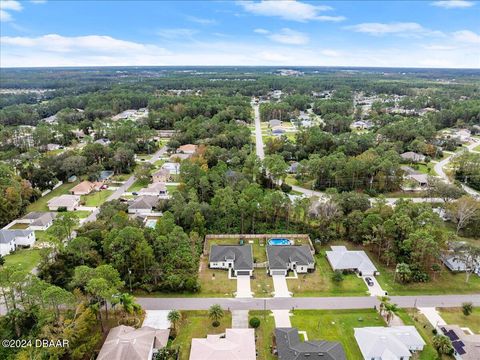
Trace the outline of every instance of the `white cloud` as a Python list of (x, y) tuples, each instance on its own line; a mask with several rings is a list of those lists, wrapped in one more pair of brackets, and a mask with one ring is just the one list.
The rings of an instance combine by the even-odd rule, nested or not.
[(336, 50), (328, 49), (326, 49), (319, 52), (323, 55), (329, 57), (338, 57), (342, 56), (342, 53)]
[(457, 31), (453, 33), (453, 36), (454, 40), (461, 42), (475, 44), (480, 44), (480, 35), (475, 33), (475, 32), (468, 30), (460, 30), (462, 31)]
[(260, 34), (267, 34), (271, 33), (267, 30), (262, 28), (261, 28), (254, 29), (254, 32)]
[(357, 32), (362, 33), (366, 33), (370, 35), (379, 36), (388, 34), (406, 37), (436, 36), (445, 36), (445, 34), (440, 31), (436, 31), (425, 28), (421, 25), (417, 23), (413, 22), (395, 22), (391, 23), (362, 23), (344, 28)]
[(318, 14), (321, 12), (331, 10), (333, 9), (329, 6), (321, 5), (314, 5), (293, 0), (294, 1), (267, 1), (263, 0), (259, 2), (249, 1), (242, 1), (236, 2), (246, 11), (256, 15), (281, 17), (286, 20), (289, 20), (303, 22), (314, 20), (323, 21), (333, 21), (333, 22), (345, 20), (345, 17), (341, 16), (323, 16)]
[(425, 45), (424, 48), (424, 49), (428, 50), (439, 51), (448, 51), (453, 50), (457, 47), (447, 45), (433, 44), (429, 45)]
[(270, 33), (267, 37), (271, 40), (279, 43), (293, 45), (303, 45), (309, 43), (309, 38), (306, 34), (287, 28), (282, 28), (279, 32), (275, 33)]
[(47, 0), (30, 0), (31, 3), (36, 4), (43, 4), (47, 2)]
[(209, 19), (192, 16), (187, 16), (187, 18), (189, 21), (197, 23), (203, 25), (212, 25), (217, 23), (217, 21), (213, 19)]
[(162, 29), (157, 32), (158, 35), (162, 37), (167, 39), (186, 38), (190, 38), (198, 32), (198, 31), (194, 29), (184, 28), (174, 28), (170, 29)]
[(22, 4), (18, 1), (12, 0), (1, 0), (0, 3), (0, 22), (8, 22), (13, 20), (13, 16), (11, 15), (10, 11), (21, 11), (23, 8)]
[(448, 1), (435, 1), (431, 3), (433, 6), (440, 7), (447, 9), (460, 8), (467, 8), (471, 7), (475, 5), (475, 3), (471, 1), (459, 0), (450, 0)]

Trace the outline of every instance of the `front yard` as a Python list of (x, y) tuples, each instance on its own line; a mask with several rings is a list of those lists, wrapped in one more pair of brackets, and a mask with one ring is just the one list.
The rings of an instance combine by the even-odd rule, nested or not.
[(477, 307), (473, 309), (473, 313), (468, 316), (464, 315), (461, 308), (440, 308), (436, 309), (440, 312), (441, 317), (444, 319), (447, 324), (454, 325), (458, 325), (461, 327), (467, 327), (475, 333), (480, 335), (480, 308)]
[(104, 203), (107, 199), (113, 192), (113, 190), (102, 190), (98, 191), (95, 191), (87, 195), (85, 195), (81, 196), (81, 200), (84, 205), (84, 206), (91, 207), (98, 207)]
[(306, 331), (309, 340), (322, 340), (337, 341), (341, 342), (344, 348), (347, 360), (361, 360), (362, 356), (360, 350), (354, 337), (354, 328), (358, 327), (377, 326), (385, 326), (385, 322), (375, 310), (371, 309), (361, 309), (359, 310), (295, 310), (291, 318), (292, 326), (297, 328), (300, 331)]
[(201, 296), (226, 297), (233, 297), (233, 295), (236, 290), (236, 279), (228, 279), (228, 271), (221, 269), (212, 269), (208, 268), (208, 258), (201, 258), (201, 270), (199, 273), (199, 282), (201, 287), (200, 290)]
[(136, 180), (128, 189), (127, 191), (130, 192), (136, 192), (148, 186), (149, 182), (144, 180)]
[(16, 264), (20, 265), (21, 269), (25, 270), (29, 272), (36, 266), (37, 266), (40, 261), (41, 257), (41, 249), (20, 249), (22, 250), (17, 250), (13, 253), (4, 257), (5, 261), (4, 267), (12, 266)]
[(173, 346), (178, 346), (180, 349), (180, 360), (188, 360), (190, 355), (191, 343), (192, 338), (205, 338), (209, 334), (219, 334), (224, 333), (226, 328), (231, 328), (231, 313), (225, 310), (225, 316), (220, 321), (220, 326), (216, 327), (216, 328), (212, 326), (212, 321), (208, 316), (208, 311), (182, 311), (181, 314), (182, 318), (178, 327), (178, 334), (172, 343)]
[(257, 360), (275, 360), (278, 358), (272, 354), (272, 349), (273, 339), (275, 327), (275, 323), (274, 318), (271, 311), (263, 311), (255, 310), (253, 311), (249, 311), (249, 319), (253, 317), (257, 317), (260, 321), (260, 326), (255, 330), (256, 340), (256, 348), (258, 355)]

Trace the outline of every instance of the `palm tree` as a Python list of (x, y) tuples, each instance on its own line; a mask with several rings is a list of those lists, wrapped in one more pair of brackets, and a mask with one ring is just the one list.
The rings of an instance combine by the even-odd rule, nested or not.
[(118, 301), (122, 308), (124, 312), (124, 314), (128, 314), (131, 315), (136, 313), (140, 311), (141, 310), (141, 306), (137, 303), (136, 304), (135, 300), (134, 296), (133, 296), (128, 293), (123, 293), (118, 297)]
[(175, 310), (172, 310), (168, 313), (167, 318), (169, 320), (173, 327), (174, 332), (176, 333), (177, 325), (181, 319), (181, 315), (179, 311), (174, 309)]
[(453, 349), (451, 341), (448, 337), (444, 336), (445, 335), (438, 334), (433, 337), (433, 345), (436, 350), (441, 354), (443, 354), (448, 355), (452, 353)]
[(399, 310), (397, 305), (396, 304), (388, 303), (388, 301), (385, 305), (384, 310), (385, 308), (387, 324), (389, 325), (391, 321), (394, 316), (398, 311)]
[(213, 304), (209, 309), (209, 313), (208, 311), (209, 318), (213, 321), (212, 325), (214, 326), (218, 326), (219, 324), (220, 319), (224, 316), (224, 312), (220, 305), (216, 304)]

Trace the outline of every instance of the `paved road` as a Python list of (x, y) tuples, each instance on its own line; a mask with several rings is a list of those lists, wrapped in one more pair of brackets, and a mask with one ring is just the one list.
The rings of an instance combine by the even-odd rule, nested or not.
[(252, 106), (254, 110), (255, 130), (256, 146), (256, 153), (258, 157), (262, 160), (263, 160), (265, 156), (264, 152), (264, 148), (262, 135), (259, 110), (259, 105), (257, 104), (252, 104)]
[[(253, 298), (249, 299), (227, 298), (137, 298), (138, 303), (146, 310), (156, 310), (171, 309), (173, 304), (176, 309), (183, 310), (208, 310), (212, 304), (220, 304), (224, 309), (237, 310), (261, 310), (265, 309), (269, 310), (302, 309), (349, 309), (372, 308), (379, 305), (378, 298), (367, 296), (369, 297), (316, 297), (304, 298), (300, 297), (282, 298)], [(460, 307), (463, 302), (473, 302), (474, 306), (480, 306), (480, 294), (472, 294), (468, 295), (434, 295), (430, 296), (426, 295), (416, 296), (392, 296), (391, 301), (399, 306), (403, 308), (424, 307)]]

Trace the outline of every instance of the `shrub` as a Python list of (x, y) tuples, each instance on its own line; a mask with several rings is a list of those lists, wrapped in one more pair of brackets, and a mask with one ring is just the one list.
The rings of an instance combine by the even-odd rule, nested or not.
[(65, 207), (58, 207), (57, 212), (66, 212), (67, 210), (67, 208)]
[(260, 326), (260, 319), (256, 318), (258, 317), (253, 317), (249, 320), (249, 324), (251, 327), (256, 329), (257, 328)]
[(344, 276), (342, 272), (338, 270), (337, 270), (333, 273), (332, 278), (332, 280), (337, 283), (339, 283), (343, 281), (344, 280)]
[(291, 186), (288, 184), (284, 182), (283, 182), (280, 187), (283, 192), (288, 193), (292, 190), (292, 186)]
[(218, 327), (220, 324), (220, 322), (216, 320), (212, 322), (212, 326), (214, 327)]

